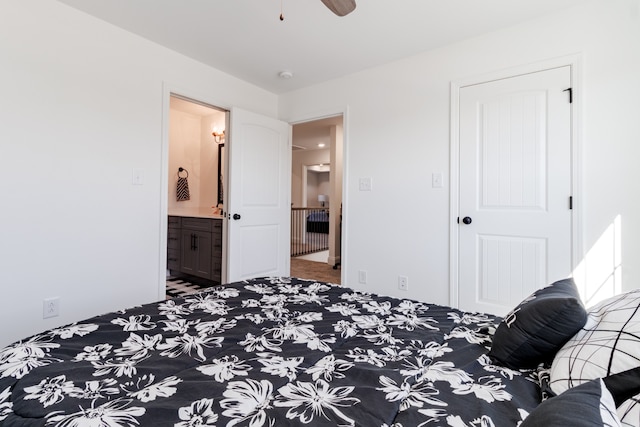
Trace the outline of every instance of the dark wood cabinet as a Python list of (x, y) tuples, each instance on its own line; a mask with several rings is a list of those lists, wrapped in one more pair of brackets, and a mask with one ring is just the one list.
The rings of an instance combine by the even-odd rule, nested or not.
[(212, 256), (211, 279), (217, 282), (221, 283), (222, 277), (221, 278), (222, 264), (222, 253), (223, 249), (222, 244), (222, 219), (212, 221)]
[(203, 278), (207, 279), (211, 279), (212, 256), (212, 242), (211, 233), (187, 229), (183, 228), (181, 235), (181, 242), (180, 262), (181, 272)]
[(169, 216), (167, 259), (168, 268), (174, 275), (175, 271), (220, 283), (221, 279), (222, 245), (222, 221), (218, 219)]
[(180, 271), (180, 252), (181, 248), (180, 244), (181, 238), (181, 218), (176, 216), (169, 216), (168, 219), (167, 251), (167, 268), (171, 271)]

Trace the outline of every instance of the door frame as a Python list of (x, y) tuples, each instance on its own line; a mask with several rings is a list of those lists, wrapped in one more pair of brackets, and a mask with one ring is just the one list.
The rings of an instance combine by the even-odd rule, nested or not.
[[(341, 248), (340, 259), (340, 265), (341, 283), (345, 283), (345, 272), (348, 268), (348, 258), (343, 255), (347, 253), (348, 243), (348, 201), (349, 195), (347, 182), (349, 181), (348, 162), (348, 158), (349, 152), (348, 147), (349, 131), (349, 106), (347, 105), (341, 108), (339, 107), (304, 114), (296, 115), (296, 112), (292, 117), (280, 119), (288, 122), (292, 126), (307, 122), (320, 120), (331, 117), (342, 115), (343, 138), (342, 155), (342, 218), (341, 239), (340, 244)], [(306, 173), (304, 178), (306, 181)]]
[(450, 208), (451, 217), (449, 221), (450, 225), (450, 298), (449, 305), (457, 308), (459, 303), (459, 225), (456, 220), (459, 216), (459, 181), (460, 140), (459, 136), (460, 114), (460, 91), (465, 87), (566, 66), (570, 67), (573, 100), (571, 112), (571, 191), (573, 198), (571, 241), (572, 249), (572, 272), (578, 266), (583, 256), (583, 240), (584, 233), (582, 215), (584, 205), (582, 187), (583, 163), (582, 159), (581, 138), (582, 121), (581, 116), (583, 99), (582, 94), (582, 54), (575, 54), (511, 68), (495, 71), (485, 74), (452, 81), (450, 89)]
[[(221, 101), (211, 99), (206, 95), (202, 93), (194, 93), (193, 91), (177, 86), (163, 80), (162, 87), (161, 154), (160, 177), (160, 207), (159, 212), (160, 218), (158, 266), (158, 278), (157, 291), (159, 300), (164, 300), (166, 296), (167, 245), (168, 210), (169, 146), (170, 99), (172, 95), (174, 95), (223, 110), (230, 111), (232, 107)], [(226, 226), (223, 220), (223, 248), (225, 244), (224, 239)], [(225, 255), (223, 250), (223, 264)], [(227, 122), (229, 115), (227, 112)]]

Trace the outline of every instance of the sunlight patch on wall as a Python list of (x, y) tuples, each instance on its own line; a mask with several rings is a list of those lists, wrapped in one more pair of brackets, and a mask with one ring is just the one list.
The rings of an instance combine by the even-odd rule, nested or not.
[(590, 249), (574, 271), (573, 276), (578, 287), (585, 306), (589, 307), (622, 291), (622, 269), (621, 218), (619, 214), (602, 234), (594, 245)]

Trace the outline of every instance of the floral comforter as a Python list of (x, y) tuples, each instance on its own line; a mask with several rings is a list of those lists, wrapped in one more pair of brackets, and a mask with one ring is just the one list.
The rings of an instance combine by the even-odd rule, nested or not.
[(535, 371), (515, 371), (493, 365), (486, 355), (499, 319), (483, 314), (461, 312), (453, 308), (362, 293), (344, 287), (293, 278), (261, 278), (212, 288), (202, 293), (107, 314), (39, 334), (0, 350), (0, 426), (181, 426), (349, 426), (386, 427), (445, 426), (516, 426), (541, 401)]

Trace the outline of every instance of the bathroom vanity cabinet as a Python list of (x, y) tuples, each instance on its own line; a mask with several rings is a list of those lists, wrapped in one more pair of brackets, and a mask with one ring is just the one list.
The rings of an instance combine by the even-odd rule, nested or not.
[(172, 274), (178, 272), (221, 283), (222, 246), (222, 218), (210, 218), (177, 216), (169, 215), (168, 220), (167, 259), (168, 268)]

